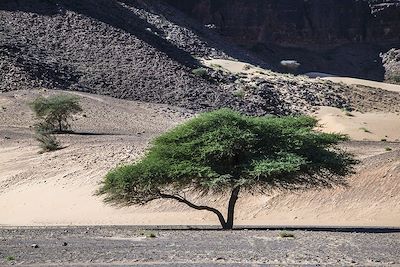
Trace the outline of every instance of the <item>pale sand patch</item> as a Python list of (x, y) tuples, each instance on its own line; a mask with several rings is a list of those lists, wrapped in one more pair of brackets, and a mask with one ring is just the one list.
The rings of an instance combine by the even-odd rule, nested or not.
[(366, 113), (354, 112), (356, 111), (350, 112), (344, 111), (337, 108), (329, 107), (321, 107), (318, 111), (312, 115), (316, 116), (320, 120), (321, 128), (322, 130), (328, 132), (338, 132), (349, 135), (352, 140), (363, 140), (378, 141), (385, 139), (388, 141), (396, 141), (400, 140), (400, 114), (388, 113), (374, 113), (370, 112)]
[(367, 80), (355, 78), (345, 77), (324, 77), (321, 79), (328, 80), (329, 80), (336, 83), (340, 83), (341, 82), (348, 85), (361, 85), (376, 88), (378, 88), (389, 91), (398, 92), (400, 93), (400, 85), (392, 84), (381, 82)]
[[(263, 77), (274, 76), (278, 75), (270, 70), (266, 69), (243, 62), (231, 60), (219, 59), (199, 59), (203, 64), (208, 67), (225, 70), (234, 74), (242, 73), (244, 74)], [(319, 78), (322, 80), (327, 80), (331, 81), (335, 83), (343, 83), (349, 85), (361, 85), (376, 88), (378, 88), (389, 91), (398, 92), (400, 93), (400, 85), (392, 84), (361, 79), (348, 77), (340, 77), (332, 75), (327, 73), (315, 72), (311, 72), (303, 75), (296, 76), (300, 79), (303, 79), (307, 77), (314, 78)]]
[(269, 70), (249, 64), (245, 62), (236, 61), (232, 60), (220, 59), (200, 59), (201, 63), (208, 67), (216, 69), (220, 69), (228, 71), (235, 74), (240, 73), (244, 73), (254, 75), (258, 75), (262, 76), (263, 74), (261, 73), (267, 73), (271, 74), (274, 73)]

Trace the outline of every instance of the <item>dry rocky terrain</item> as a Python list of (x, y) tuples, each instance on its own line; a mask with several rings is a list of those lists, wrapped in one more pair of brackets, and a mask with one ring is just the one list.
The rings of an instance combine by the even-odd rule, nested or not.
[(279, 236), (285, 231), (264, 231), (258, 230), (236, 231), (221, 231), (209, 230), (205, 231), (183, 230), (178, 231), (154, 230), (142, 230), (137, 227), (71, 227), (67, 228), (0, 229), (0, 263), (7, 266), (12, 264), (28, 266), (144, 266), (311, 266), (400, 266), (400, 233), (379, 233), (371, 234), (360, 232), (290, 231), (293, 237), (283, 238)]

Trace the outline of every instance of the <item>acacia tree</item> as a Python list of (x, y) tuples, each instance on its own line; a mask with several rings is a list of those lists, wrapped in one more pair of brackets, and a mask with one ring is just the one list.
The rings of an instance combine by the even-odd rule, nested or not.
[(60, 94), (62, 95), (56, 95), (45, 98), (41, 96), (36, 99), (30, 104), (32, 109), (37, 117), (41, 121), (38, 125), (41, 130), (50, 131), (54, 131), (63, 132), (69, 129), (70, 125), (68, 121), (72, 115), (82, 111), (81, 105), (80, 105), (78, 97), (70, 95)]
[[(205, 210), (216, 214), (223, 229), (233, 229), (235, 205), (241, 190), (265, 192), (272, 189), (301, 189), (315, 187), (329, 187), (345, 183), (345, 176), (352, 172), (353, 166), (356, 162), (351, 155), (337, 148), (338, 143), (347, 139), (345, 135), (318, 132), (313, 130), (317, 123), (315, 119), (307, 116), (291, 117), (249, 117), (227, 109), (202, 114), (155, 139), (144, 157), (137, 163), (116, 168), (107, 174), (98, 194), (106, 194), (105, 201), (122, 204), (145, 204), (156, 199), (173, 199), (198, 210)], [(181, 193), (188, 189), (208, 193), (230, 193), (226, 218), (222, 212), (212, 207), (198, 205), (185, 198)]]

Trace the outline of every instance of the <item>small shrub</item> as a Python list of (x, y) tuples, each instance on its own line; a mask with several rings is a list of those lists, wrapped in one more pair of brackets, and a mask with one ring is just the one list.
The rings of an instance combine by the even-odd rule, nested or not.
[(381, 140), (382, 142), (386, 142), (388, 140), (386, 138), (382, 138)]
[(156, 234), (154, 233), (150, 233), (145, 236), (148, 238), (156, 238)]
[(355, 116), (351, 113), (351, 111), (345, 108), (344, 107), (343, 112), (344, 112), (346, 116), (353, 117)]
[(392, 148), (388, 147), (385, 147), (385, 151), (392, 151)]
[(293, 238), (295, 237), (294, 234), (287, 232), (280, 232), (279, 235), (279, 237), (284, 238)]
[(202, 67), (198, 68), (197, 68), (193, 70), (192, 71), (193, 74), (200, 77), (207, 77), (208, 74), (206, 69), (204, 68), (200, 68)]
[(211, 64), (210, 66), (213, 68), (223, 68), (222, 65), (216, 64)]
[(151, 232), (141, 232), (140, 234), (141, 236), (145, 236), (147, 238), (156, 238), (157, 236), (155, 233), (150, 231)]
[(253, 67), (251, 65), (247, 64), (245, 64), (243, 68), (243, 70), (245, 70), (246, 71), (251, 69)]
[(39, 147), (43, 150), (40, 152), (47, 152), (54, 151), (60, 149), (60, 144), (58, 140), (52, 135), (48, 133), (36, 133), (35, 138), (39, 143)]
[(362, 130), (366, 133), (371, 133), (371, 131), (364, 127), (361, 127), (360, 130)]
[(15, 257), (13, 256), (7, 256), (5, 257), (6, 261), (15, 261)]
[(244, 99), (245, 94), (244, 90), (238, 90), (233, 93), (234, 95), (235, 96), (242, 99), (243, 97)]
[(396, 75), (391, 77), (390, 76), (389, 81), (400, 84), (400, 75)]

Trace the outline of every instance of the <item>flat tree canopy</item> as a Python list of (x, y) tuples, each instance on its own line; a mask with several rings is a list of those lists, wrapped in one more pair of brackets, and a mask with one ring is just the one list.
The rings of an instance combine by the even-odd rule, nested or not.
[(68, 119), (74, 114), (82, 111), (82, 109), (79, 102), (79, 98), (71, 95), (62, 94), (60, 95), (56, 95), (45, 98), (41, 96), (36, 99), (30, 104), (32, 109), (35, 113), (38, 118), (43, 121), (39, 124), (42, 128), (46, 128), (46, 130), (62, 132), (67, 130), (70, 128), (70, 124), (68, 123)]
[[(223, 228), (228, 229), (233, 228), (234, 208), (240, 190), (264, 192), (271, 189), (300, 189), (318, 187), (328, 187), (345, 184), (345, 176), (352, 172), (352, 167), (356, 162), (351, 155), (337, 148), (338, 143), (347, 139), (345, 135), (319, 132), (314, 130), (318, 120), (307, 116), (290, 117), (253, 117), (242, 115), (227, 108), (216, 111), (202, 114), (175, 128), (155, 139), (144, 157), (135, 164), (119, 167), (109, 172), (99, 193), (106, 194), (106, 201), (122, 204), (144, 204), (156, 199), (174, 199), (198, 210), (207, 210), (216, 214)], [(195, 205), (180, 194), (187, 189), (208, 193), (230, 193), (230, 197), (226, 220), (221, 211), (211, 207)]]

